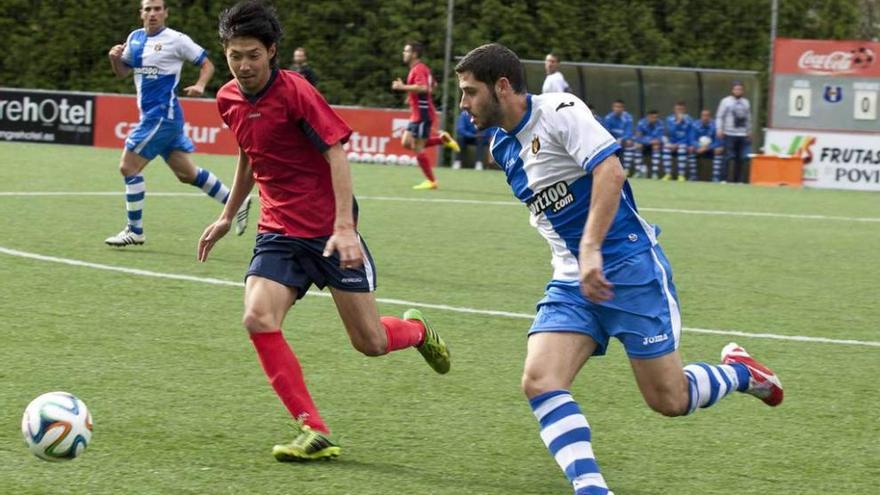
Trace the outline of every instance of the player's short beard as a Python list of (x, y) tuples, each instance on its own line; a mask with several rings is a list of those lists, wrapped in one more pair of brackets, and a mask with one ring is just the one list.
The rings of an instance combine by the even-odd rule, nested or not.
[(502, 119), (502, 115), (500, 102), (494, 90), (491, 93), (492, 97), (485, 109), (484, 116), (479, 124), (475, 126), (480, 130), (484, 130), (491, 127), (496, 127), (500, 125)]

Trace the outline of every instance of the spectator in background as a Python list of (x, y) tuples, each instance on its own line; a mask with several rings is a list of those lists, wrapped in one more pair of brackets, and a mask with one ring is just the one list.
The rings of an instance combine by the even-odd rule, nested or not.
[(312, 68), (308, 65), (307, 58), (307, 54), (305, 48), (301, 47), (297, 47), (293, 54), (292, 63), (289, 69), (296, 72), (303, 76), (314, 88), (318, 82), (318, 77)]
[(744, 96), (744, 85), (740, 82), (734, 82), (731, 89), (731, 94), (720, 101), (716, 115), (717, 137), (723, 141), (724, 149), (726, 153), (723, 166), (721, 179), (726, 180), (729, 175), (730, 160), (734, 161), (733, 182), (746, 182), (747, 178), (744, 173), (743, 166), (751, 137), (751, 126), (750, 103)]
[(666, 119), (666, 141), (663, 148), (663, 162), (665, 170), (664, 180), (670, 180), (672, 168), (672, 153), (677, 154), (677, 180), (681, 181), (690, 180), (696, 180), (696, 158), (688, 153), (691, 143), (692, 119), (686, 112), (686, 103), (680, 100), (674, 104), (674, 111)]
[(641, 172), (641, 166), (634, 167), (636, 152), (634, 137), (633, 120), (632, 115), (625, 111), (625, 105), (623, 100), (618, 99), (612, 103), (611, 110), (604, 118), (597, 118), (610, 133), (614, 136), (621, 148), (622, 152), (622, 162), (629, 175), (632, 176), (637, 172)]
[(455, 158), (452, 165), (452, 169), (460, 169), (462, 158), (468, 146), (471, 145), (475, 146), (475, 156), (474, 169), (483, 171), (484, 167), (483, 161), (485, 154), (485, 147), (488, 143), (494, 129), (483, 131), (479, 131), (472, 122), (472, 118), (470, 114), (467, 110), (462, 110), (458, 118), (456, 125), (456, 139), (461, 150), (455, 154)]
[(542, 93), (570, 92), (570, 88), (563, 75), (558, 69), (559, 65), (559, 60), (558, 56), (552, 53), (548, 53), (545, 58), (545, 71), (547, 75), (542, 86)]
[(723, 159), (723, 145), (719, 138), (718, 140), (716, 127), (709, 109), (703, 109), (700, 115), (700, 119), (693, 123), (691, 135), (691, 142), (692, 154), (697, 158), (712, 158), (712, 182), (718, 182), (721, 180), (721, 174)]
[(644, 172), (646, 177), (652, 177), (655, 169), (659, 176), (661, 150), (665, 134), (664, 125), (658, 120), (658, 110), (649, 110), (648, 114), (638, 122), (635, 139), (637, 146), (642, 151), (638, 153), (640, 159), (644, 160), (644, 156), (650, 152), (651, 159), (650, 164)]

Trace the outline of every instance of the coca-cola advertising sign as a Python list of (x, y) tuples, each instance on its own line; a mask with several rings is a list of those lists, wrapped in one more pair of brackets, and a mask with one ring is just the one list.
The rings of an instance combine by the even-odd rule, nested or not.
[(822, 75), (840, 77), (880, 77), (880, 61), (876, 60), (880, 52), (880, 43), (867, 41), (842, 41), (789, 39), (781, 38), (776, 40), (774, 62), (774, 73), (783, 73)]

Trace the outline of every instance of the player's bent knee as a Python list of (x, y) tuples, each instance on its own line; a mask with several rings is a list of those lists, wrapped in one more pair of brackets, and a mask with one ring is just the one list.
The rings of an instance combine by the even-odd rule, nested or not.
[(666, 393), (662, 393), (646, 399), (648, 406), (654, 411), (664, 416), (671, 417), (675, 417), (685, 415), (688, 409), (688, 399), (687, 395), (681, 396), (681, 394)]
[(357, 351), (367, 356), (375, 357), (383, 355), (387, 353), (387, 340), (379, 337), (372, 338), (368, 337), (365, 338), (357, 338), (359, 339), (352, 338), (352, 345)]
[(568, 388), (570, 384), (566, 384), (544, 372), (536, 370), (525, 370), (521, 380), (521, 387), (523, 392), (527, 398), (532, 398), (544, 393), (555, 390)]
[(280, 325), (276, 324), (270, 314), (249, 309), (246, 309), (242, 319), (242, 323), (246, 330), (250, 333), (265, 332), (277, 330)]

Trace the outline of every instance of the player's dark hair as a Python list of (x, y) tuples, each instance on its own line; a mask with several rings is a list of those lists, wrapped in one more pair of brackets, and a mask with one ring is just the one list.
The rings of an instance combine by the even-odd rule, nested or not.
[(522, 94), (526, 92), (526, 83), (523, 66), (518, 57), (513, 51), (498, 43), (491, 43), (483, 45), (472, 50), (463, 57), (455, 67), (456, 73), (471, 72), (476, 80), (487, 84), (491, 89), (501, 77), (508, 79), (515, 93)]
[(683, 100), (679, 100), (674, 104), (677, 106), (681, 106), (685, 107), (687, 106), (685, 101)]
[(648, 115), (655, 114), (655, 115), (660, 113), (657, 110), (653, 109), (652, 109), (647, 112)]
[(243, 0), (231, 7), (222, 11), (219, 17), (219, 25), (218, 30), (221, 42), (224, 46), (234, 37), (250, 37), (258, 39), (267, 49), (276, 44), (276, 54), (270, 59), (270, 64), (273, 68), (277, 67), (277, 45), (282, 36), (282, 28), (274, 8), (260, 0)]
[(619, 104), (623, 105), (625, 104), (624, 100), (620, 99), (617, 99), (612, 102), (614, 104)]
[(425, 47), (423, 43), (411, 41), (406, 43), (417, 58), (422, 58), (425, 51)]

